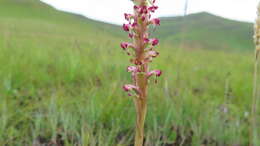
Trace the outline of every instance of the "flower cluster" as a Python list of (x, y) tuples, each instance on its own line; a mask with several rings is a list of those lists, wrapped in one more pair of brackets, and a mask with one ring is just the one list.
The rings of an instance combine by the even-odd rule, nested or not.
[(256, 51), (260, 51), (260, 3), (258, 6), (257, 18), (255, 23), (254, 32), (254, 40), (256, 48)]
[(156, 18), (151, 18), (151, 14), (155, 12), (159, 8), (155, 4), (155, 0), (133, 0), (135, 5), (133, 6), (134, 12), (133, 14), (129, 14), (125, 13), (124, 16), (128, 23), (123, 24), (123, 30), (127, 32), (129, 37), (132, 41), (132, 43), (128, 42), (121, 42), (121, 48), (126, 51), (127, 55), (131, 56), (130, 62), (135, 65), (127, 67), (127, 71), (132, 73), (133, 85), (128, 84), (123, 86), (123, 89), (131, 95), (133, 95), (129, 93), (131, 92), (138, 96), (142, 92), (139, 89), (137, 81), (137, 74), (145, 74), (145, 80), (147, 80), (152, 76), (158, 77), (163, 73), (159, 70), (149, 71), (148, 65), (153, 59), (160, 54), (153, 48), (160, 43), (157, 38), (149, 38), (150, 34), (149, 31), (149, 27), (151, 26), (155, 27), (160, 25), (160, 19)]

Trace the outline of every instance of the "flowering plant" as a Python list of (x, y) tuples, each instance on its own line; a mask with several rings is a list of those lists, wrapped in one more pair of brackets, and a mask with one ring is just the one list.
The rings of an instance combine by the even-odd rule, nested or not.
[(157, 77), (161, 76), (162, 72), (159, 70), (150, 70), (148, 65), (153, 59), (159, 55), (159, 52), (155, 51), (154, 47), (159, 44), (159, 40), (156, 38), (149, 38), (150, 35), (149, 30), (149, 26), (160, 26), (160, 19), (156, 18), (151, 18), (151, 14), (155, 12), (159, 8), (155, 4), (155, 0), (133, 0), (134, 4), (134, 14), (124, 14), (125, 18), (128, 22), (127, 24), (123, 24), (123, 30), (129, 33), (128, 35), (132, 42), (121, 42), (121, 48), (126, 51), (128, 55), (132, 57), (130, 61), (133, 65), (127, 67), (127, 71), (131, 73), (133, 83), (124, 85), (123, 88), (128, 94), (130, 96), (135, 96), (134, 101), (136, 109), (137, 116), (136, 121), (136, 125), (135, 146), (143, 146), (144, 130), (144, 125), (147, 108), (147, 92), (148, 82), (151, 77), (154, 76), (156, 77), (156, 83), (157, 81)]

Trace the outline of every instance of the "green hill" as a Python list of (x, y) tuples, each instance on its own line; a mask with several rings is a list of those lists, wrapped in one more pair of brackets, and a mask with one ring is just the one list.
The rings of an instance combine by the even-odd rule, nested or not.
[[(108, 43), (117, 38), (122, 36), (122, 32), (117, 30), (119, 30), (118, 26), (111, 25), (96, 21), (91, 20), (81, 16), (62, 12), (58, 11), (51, 7), (38, 1), (34, 0), (0, 0), (0, 34), (2, 38), (9, 38), (13, 39), (13, 44), (23, 44), (27, 41), (30, 41), (30, 45), (34, 45), (37, 47), (42, 46), (46, 46), (55, 44), (56, 46), (63, 45), (63, 43), (70, 43), (65, 40), (76, 41), (79, 43), (90, 44), (94, 44), (93, 40), (97, 40)], [(39, 40), (41, 41), (36, 42), (30, 40)]]
[(216, 16), (205, 12), (200, 12), (202, 13), (191, 14), (185, 17), (168, 17), (162, 18), (161, 26), (158, 30), (156, 34), (158, 34), (164, 41), (170, 42), (176, 46), (180, 45), (181, 41), (184, 45), (181, 47), (201, 49), (207, 49), (238, 50), (244, 50), (253, 49), (253, 43), (252, 39), (253, 31), (253, 24), (244, 22), (235, 21)]

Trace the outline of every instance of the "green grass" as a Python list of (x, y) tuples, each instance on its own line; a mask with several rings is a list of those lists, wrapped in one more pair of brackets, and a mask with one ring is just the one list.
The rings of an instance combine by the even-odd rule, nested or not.
[[(135, 112), (131, 97), (127, 96), (121, 89), (122, 85), (130, 82), (130, 74), (125, 71), (129, 59), (119, 47), (119, 42), (127, 39), (122, 36), (122, 32), (115, 26), (94, 21), (77, 16), (56, 11), (49, 7), (36, 1), (24, 2), (2, 0), (0, 6), (0, 120), (0, 145), (17, 146), (34, 144), (40, 141), (47, 143), (61, 140), (68, 146), (77, 144), (85, 146), (126, 146), (132, 143), (135, 123)], [(148, 116), (146, 122), (146, 146), (158, 146), (167, 143), (173, 143), (180, 135), (183, 141), (188, 143), (185, 139), (190, 140), (189, 136), (192, 132), (192, 145), (197, 146), (203, 143), (213, 141), (213, 146), (215, 141), (220, 145), (230, 145), (234, 144), (247, 145), (248, 141), (249, 120), (246, 114), (250, 109), (252, 87), (253, 57), (252, 53), (248, 51), (238, 52), (221, 51), (212, 49), (190, 50), (180, 49), (173, 46), (171, 42), (162, 41), (159, 48), (161, 54), (152, 64), (152, 68), (163, 69), (163, 75), (158, 84), (151, 83), (149, 91), (149, 99)], [(223, 107), (228, 108), (228, 113), (223, 112)], [(235, 47), (239, 41), (233, 41)]]

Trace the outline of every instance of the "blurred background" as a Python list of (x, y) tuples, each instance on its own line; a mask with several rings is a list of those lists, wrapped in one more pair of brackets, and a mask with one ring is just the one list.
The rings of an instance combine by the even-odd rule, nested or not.
[[(42, 146), (46, 145), (59, 146), (132, 146), (135, 123), (135, 110), (131, 99), (121, 89), (122, 85), (131, 81), (130, 74), (125, 71), (130, 59), (119, 46), (120, 42), (129, 40), (126, 33), (121, 29), (121, 25), (125, 23), (123, 13), (131, 13), (133, 5), (130, 0), (115, 0), (111, 1), (99, 0), (92, 1), (88, 0), (0, 0), (0, 124), (0, 145), (6, 146), (25, 145)], [(163, 70), (163, 77), (159, 79), (158, 85), (151, 82), (149, 92), (149, 106), (145, 129), (145, 146), (246, 146), (249, 142), (249, 116), (252, 99), (253, 67), (254, 58), (253, 25), (256, 14), (257, 0), (215, 0), (211, 1), (201, 0), (158, 0), (159, 9), (154, 17), (161, 17), (161, 25), (151, 35), (160, 39), (160, 44), (157, 49), (161, 55), (152, 62), (151, 68)]]

